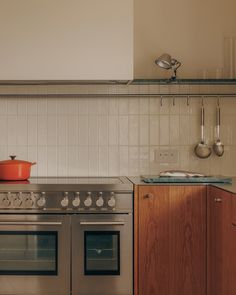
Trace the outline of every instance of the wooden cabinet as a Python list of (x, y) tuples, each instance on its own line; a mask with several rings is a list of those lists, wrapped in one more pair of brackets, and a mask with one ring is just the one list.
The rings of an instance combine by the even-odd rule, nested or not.
[[(230, 261), (231, 265), (230, 270), (230, 295), (235, 295), (236, 293), (236, 225), (232, 225), (231, 228), (231, 235), (230, 254)], [(236, 198), (236, 196), (233, 197)]]
[[(231, 279), (232, 269), (232, 256), (233, 252), (231, 248), (232, 244), (233, 231), (232, 222), (231, 211), (232, 207), (231, 198), (231, 194), (218, 188), (210, 187), (208, 189), (208, 256), (208, 295), (235, 295), (236, 293), (231, 293), (232, 289)], [(235, 246), (234, 253), (236, 250)], [(234, 239), (235, 244), (236, 239)]]
[(232, 223), (236, 225), (236, 195), (232, 195), (232, 210), (231, 214), (232, 218)]
[(206, 186), (140, 186), (136, 188), (135, 205), (135, 245), (135, 295), (201, 295), (206, 294)]

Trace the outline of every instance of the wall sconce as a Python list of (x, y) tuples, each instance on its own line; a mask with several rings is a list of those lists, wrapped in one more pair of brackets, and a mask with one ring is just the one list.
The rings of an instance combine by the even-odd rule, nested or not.
[(165, 53), (159, 57), (159, 58), (155, 60), (155, 64), (162, 68), (169, 70), (169, 69), (173, 70), (174, 73), (173, 74), (171, 77), (171, 80), (175, 80), (177, 76), (177, 69), (181, 66), (181, 62), (178, 61), (170, 56), (169, 54)]

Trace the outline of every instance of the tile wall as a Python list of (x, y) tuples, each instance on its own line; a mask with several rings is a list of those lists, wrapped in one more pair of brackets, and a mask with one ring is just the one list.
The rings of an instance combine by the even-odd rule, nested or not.
[[(38, 162), (32, 169), (33, 176), (98, 176), (155, 174), (162, 170), (174, 168), (192, 170), (212, 174), (236, 175), (236, 98), (221, 98), (222, 116), (222, 139), (225, 145), (225, 154), (221, 159), (213, 155), (208, 159), (202, 160), (197, 158), (193, 152), (194, 145), (200, 140), (200, 123), (199, 112), (201, 104), (201, 98), (191, 98), (188, 106), (186, 98), (162, 98), (149, 98), (143, 97), (121, 98), (52, 98), (42, 96), (42, 98), (0, 98), (0, 160), (6, 159), (10, 155), (16, 154), (18, 158)], [(215, 109), (217, 102), (217, 98), (205, 98), (204, 102), (206, 117), (206, 138), (210, 145), (214, 141), (215, 131)], [(155, 151), (173, 149), (178, 151), (178, 158), (176, 163), (158, 163), (155, 159)], [(138, 87), (130, 86), (122, 89), (122, 93), (158, 93), (159, 89), (152, 86)], [(91, 91), (100, 93), (101, 88), (83, 88), (84, 93)], [(102, 93), (112, 91), (116, 93), (119, 86), (108, 89), (103, 86)], [(34, 93), (42, 93), (36, 89)]]

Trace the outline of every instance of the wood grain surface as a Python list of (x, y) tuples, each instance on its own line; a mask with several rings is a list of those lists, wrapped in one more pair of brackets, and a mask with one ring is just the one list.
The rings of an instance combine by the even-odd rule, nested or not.
[[(208, 272), (207, 276), (208, 280), (208, 295), (229, 295), (231, 291), (231, 287), (230, 278), (232, 269), (231, 264), (232, 260), (231, 256), (232, 230), (232, 224), (231, 211), (232, 207), (231, 198), (231, 194), (218, 188), (208, 187), (208, 243), (207, 241), (208, 248)], [(235, 295), (235, 293), (231, 295)]]
[(206, 295), (206, 186), (140, 186), (138, 193), (138, 219), (138, 234), (138, 254), (136, 258), (139, 260), (138, 267), (138, 284), (139, 293), (136, 289), (136, 295)]

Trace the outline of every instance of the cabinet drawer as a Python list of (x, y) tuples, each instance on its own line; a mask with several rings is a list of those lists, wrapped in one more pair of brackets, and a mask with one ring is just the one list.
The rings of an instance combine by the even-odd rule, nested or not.
[(233, 194), (232, 197), (232, 223), (236, 225), (236, 194)]

